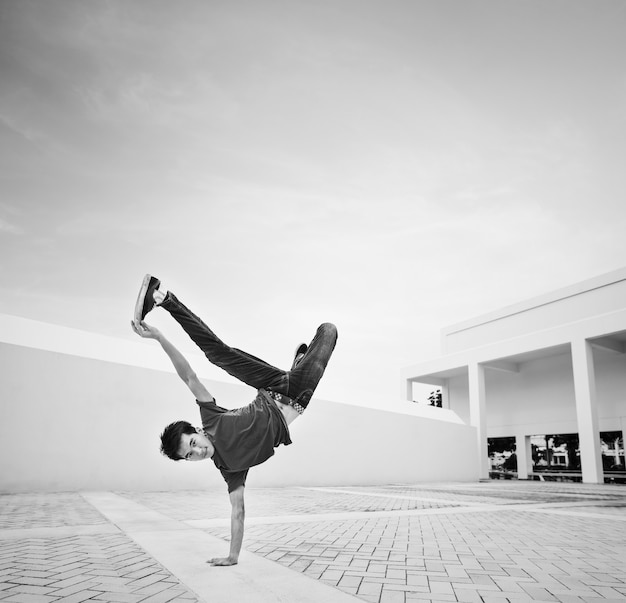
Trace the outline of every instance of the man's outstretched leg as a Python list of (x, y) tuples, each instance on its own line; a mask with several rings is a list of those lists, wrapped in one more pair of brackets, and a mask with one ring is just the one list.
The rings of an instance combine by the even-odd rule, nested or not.
[(236, 348), (232, 348), (219, 339), (209, 327), (170, 292), (163, 294), (158, 288), (161, 281), (150, 275), (145, 276), (136, 305), (135, 316), (142, 318), (157, 304), (167, 311), (182, 327), (210, 361), (241, 381), (257, 389), (267, 389), (288, 398), (280, 401), (291, 405), (301, 414), (307, 406), (324, 372), (337, 341), (337, 330), (334, 324), (324, 323), (318, 327), (316, 334), (309, 345), (302, 344), (296, 352), (292, 369), (288, 372), (277, 368), (256, 357)]
[(146, 275), (143, 281), (137, 301), (135, 311), (135, 321), (141, 321), (152, 308), (159, 306), (166, 310), (175, 319), (211, 362), (241, 381), (257, 389), (271, 389), (279, 393), (287, 395), (288, 379), (287, 372), (277, 368), (256, 357), (236, 348), (227, 345), (196, 315), (177, 299), (175, 295), (169, 291), (165, 294), (159, 290), (160, 281), (151, 275)]

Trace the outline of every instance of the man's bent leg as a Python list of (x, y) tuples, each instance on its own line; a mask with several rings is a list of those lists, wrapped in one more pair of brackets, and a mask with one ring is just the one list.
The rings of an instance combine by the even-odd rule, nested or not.
[(228, 346), (197, 316), (178, 300), (174, 294), (169, 291), (160, 306), (169, 312), (212, 363), (221, 368), (239, 380), (257, 389), (264, 388), (270, 388), (278, 392), (286, 392), (288, 380), (287, 373), (241, 350)]
[(293, 405), (301, 414), (307, 406), (323, 374), (335, 347), (338, 335), (335, 325), (328, 323), (323, 323), (318, 329), (304, 356), (295, 369), (288, 373), (289, 379), (288, 396), (293, 399)]

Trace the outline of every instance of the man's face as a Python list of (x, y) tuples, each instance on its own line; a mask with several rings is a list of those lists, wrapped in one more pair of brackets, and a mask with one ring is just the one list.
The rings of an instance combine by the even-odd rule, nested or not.
[(183, 459), (191, 461), (199, 461), (211, 458), (214, 452), (214, 448), (210, 440), (201, 432), (196, 432), (192, 433), (181, 435), (178, 453)]

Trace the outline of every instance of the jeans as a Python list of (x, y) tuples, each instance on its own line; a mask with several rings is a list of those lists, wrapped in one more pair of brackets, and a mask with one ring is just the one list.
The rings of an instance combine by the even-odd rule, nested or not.
[(169, 291), (161, 306), (170, 313), (211, 362), (242, 382), (257, 389), (266, 389), (290, 398), (294, 407), (300, 412), (306, 408), (323, 374), (336, 344), (337, 330), (333, 324), (327, 322), (320, 325), (303, 358), (293, 370), (285, 371), (275, 367), (262, 360), (243, 351), (229, 346), (219, 339), (209, 327), (183, 304)]

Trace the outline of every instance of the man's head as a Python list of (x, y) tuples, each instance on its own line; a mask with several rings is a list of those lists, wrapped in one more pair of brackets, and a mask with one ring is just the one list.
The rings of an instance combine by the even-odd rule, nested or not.
[(161, 435), (161, 453), (176, 461), (181, 459), (195, 461), (208, 459), (212, 457), (214, 450), (212, 443), (201, 430), (194, 427), (187, 421), (177, 421), (167, 426)]

